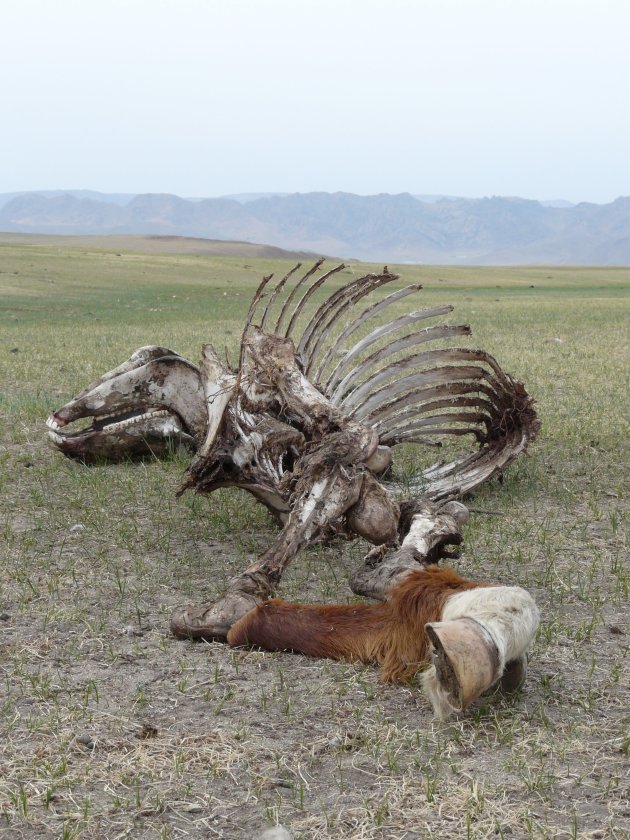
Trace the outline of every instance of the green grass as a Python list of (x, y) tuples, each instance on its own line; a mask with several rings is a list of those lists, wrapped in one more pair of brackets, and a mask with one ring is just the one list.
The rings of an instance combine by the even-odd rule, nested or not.
[[(459, 722), (437, 726), (417, 687), (381, 686), (373, 669), (282, 654), (234, 651), (223, 645), (178, 643), (168, 633), (168, 614), (177, 603), (210, 599), (255, 555), (267, 548), (275, 532), (263, 509), (236, 492), (174, 498), (187, 459), (89, 467), (65, 460), (47, 445), (43, 421), (49, 412), (142, 344), (163, 343), (195, 361), (204, 341), (235, 354), (251, 294), (263, 273), (286, 271), (290, 263), (237, 258), (99, 250), (89, 244), (0, 245), (0, 738), (0, 838), (193, 837), (250, 838), (278, 820), (300, 838), (620, 838), (628, 836), (628, 679), (630, 571), (627, 552), (630, 269), (398, 267), (403, 281), (425, 283), (414, 307), (452, 302), (457, 309), (447, 320), (472, 324), (471, 346), (485, 347), (535, 395), (544, 428), (530, 455), (512, 466), (503, 480), (480, 488), (470, 505), (502, 515), (472, 514), (458, 568), (472, 577), (526, 585), (538, 599), (543, 617), (524, 690), (513, 702), (490, 694)], [(360, 542), (307, 549), (288, 571), (282, 594), (296, 600), (344, 601), (353, 597), (346, 580), (366, 549)], [(372, 268), (352, 263), (337, 283)]]

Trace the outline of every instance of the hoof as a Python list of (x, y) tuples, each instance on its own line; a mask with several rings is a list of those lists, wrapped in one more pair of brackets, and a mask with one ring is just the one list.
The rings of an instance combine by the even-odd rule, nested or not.
[(441, 692), (451, 708), (458, 712), (464, 711), (473, 701), (498, 680), (501, 675), (499, 653), (496, 644), (485, 628), (474, 619), (461, 618), (425, 624), (425, 628), (433, 647), (433, 662)]
[(177, 638), (188, 639), (201, 639), (209, 641), (225, 641), (229, 630), (234, 623), (259, 604), (260, 600), (253, 596), (239, 591), (233, 591), (227, 593), (221, 600), (201, 606), (187, 605), (178, 607), (171, 613), (170, 624), (171, 631)]
[(503, 692), (509, 694), (516, 692), (523, 684), (526, 678), (527, 672), (527, 659), (523, 656), (519, 658), (511, 661), (506, 664), (506, 665), (500, 681), (500, 685)]

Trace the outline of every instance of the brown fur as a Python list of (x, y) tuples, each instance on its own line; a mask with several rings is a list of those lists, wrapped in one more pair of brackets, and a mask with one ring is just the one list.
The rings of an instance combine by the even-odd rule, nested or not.
[(270, 650), (294, 651), (311, 656), (378, 662), (381, 679), (386, 682), (410, 680), (427, 660), (429, 642), (424, 628), (426, 623), (439, 620), (446, 600), (458, 592), (486, 585), (464, 579), (451, 569), (431, 566), (412, 573), (392, 591), (387, 601), (381, 604), (321, 605), (303, 605), (271, 600), (251, 610), (232, 627), (227, 636), (230, 646), (253, 645)]

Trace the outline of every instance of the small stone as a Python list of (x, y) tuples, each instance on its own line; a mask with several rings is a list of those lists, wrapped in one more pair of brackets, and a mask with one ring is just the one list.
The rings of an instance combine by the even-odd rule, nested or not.
[(0, 612), (0, 621), (9, 621), (11, 617), (9, 613), (4, 612)]
[(259, 836), (259, 840), (293, 840), (293, 834), (282, 825), (278, 825), (262, 832)]
[(72, 533), (77, 533), (82, 531), (85, 530), (85, 526), (82, 524), (78, 523), (73, 525), (69, 528), (69, 532)]

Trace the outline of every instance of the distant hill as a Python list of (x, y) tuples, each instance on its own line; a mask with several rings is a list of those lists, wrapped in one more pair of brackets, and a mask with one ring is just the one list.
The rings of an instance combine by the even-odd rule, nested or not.
[[(124, 205), (134, 198), (136, 194), (120, 193), (105, 193), (89, 190), (53, 190), (51, 191), (39, 191), (35, 194), (43, 196), (47, 198), (57, 197), (65, 195), (71, 195), (78, 198), (88, 198), (109, 203)], [(32, 195), (35, 193), (21, 192), (14, 192), (12, 193), (0, 193), (0, 208), (4, 206), (15, 198), (25, 195)]]
[(0, 244), (9, 244), (43, 246), (61, 246), (110, 251), (133, 252), (148, 254), (178, 254), (212, 256), (231, 256), (248, 258), (305, 260), (312, 259), (314, 255), (308, 252), (287, 251), (274, 246), (244, 242), (163, 235), (101, 235), (95, 234), (67, 235), (0, 232)]
[(349, 257), (371, 261), (458, 264), (528, 264), (537, 263), (630, 265), (630, 198), (620, 198), (606, 206), (587, 203), (572, 205), (562, 201), (546, 202), (500, 197), (476, 199), (428, 197), (424, 201), (410, 194), (362, 196), (346, 193), (270, 194), (187, 200), (171, 194), (146, 194), (127, 198), (120, 195), (104, 200), (101, 194), (82, 191), (65, 193), (25, 193), (12, 196), (2, 207), (0, 201), (0, 231), (65, 234), (164, 235), (267, 243), (286, 250)]

